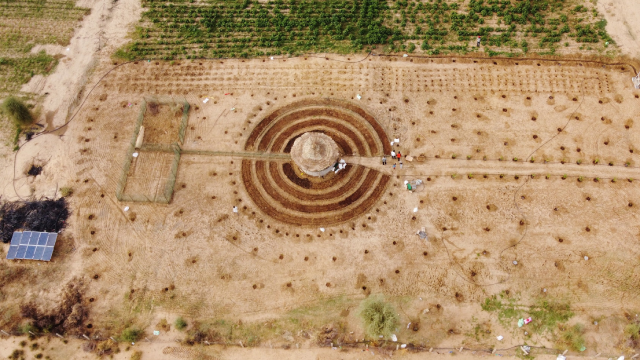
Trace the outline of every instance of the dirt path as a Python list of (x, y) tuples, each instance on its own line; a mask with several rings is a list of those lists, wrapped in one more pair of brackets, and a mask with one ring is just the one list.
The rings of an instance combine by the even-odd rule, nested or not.
[(77, 6), (91, 8), (91, 13), (85, 17), (68, 46), (46, 45), (35, 46), (31, 52), (38, 52), (43, 50), (52, 55), (60, 54), (65, 56), (60, 61), (54, 73), (47, 77), (39, 76), (34, 76), (29, 83), (24, 85), (21, 90), (25, 92), (32, 92), (41, 95), (47, 95), (43, 103), (43, 113), (49, 126), (56, 127), (64, 123), (83, 95), (82, 91), (90, 76), (93, 68), (101, 61), (107, 60), (114, 51), (125, 42), (132, 23), (139, 19), (142, 10), (139, 0), (123, 0), (119, 1), (101, 0), (79, 0)]
[(637, 0), (599, 0), (597, 6), (599, 12), (604, 14), (607, 22), (606, 30), (615, 41), (621, 49), (623, 53), (636, 58), (640, 58), (640, 22), (637, 20), (640, 19), (640, 7)]
[[(130, 359), (133, 352), (138, 351), (142, 352), (142, 359), (164, 360), (179, 359), (199, 359), (252, 360), (256, 359), (267, 360), (307, 360), (318, 360), (341, 359), (345, 360), (368, 359), (374, 360), (396, 358), (409, 360), (418, 359), (439, 359), (443, 355), (455, 355), (457, 359), (466, 360), (491, 356), (487, 353), (465, 350), (461, 352), (446, 350), (433, 350), (433, 352), (413, 352), (403, 349), (397, 351), (383, 350), (378, 348), (364, 349), (347, 349), (343, 350), (327, 348), (307, 348), (295, 349), (269, 348), (266, 344), (261, 347), (242, 348), (236, 347), (206, 346), (181, 346), (174, 341), (156, 341), (151, 342), (141, 341), (131, 346), (129, 350), (110, 355), (112, 359), (119, 360)], [(86, 352), (77, 350), (85, 341), (72, 338), (66, 346), (58, 339), (54, 337), (48, 344), (50, 350), (42, 352), (55, 358), (65, 358), (70, 360), (89, 359), (93, 356)], [(6, 337), (0, 340), (0, 356), (8, 357), (14, 349), (20, 348), (19, 343), (25, 337)], [(499, 351), (493, 356), (499, 356), (503, 359), (516, 359), (516, 356), (508, 355), (512, 352), (508, 350), (504, 352)], [(536, 358), (544, 360), (554, 359), (556, 355), (536, 354)], [(43, 350), (35, 350), (34, 354)], [(29, 350), (24, 351), (29, 354)]]
[[(475, 176), (490, 175), (514, 175), (527, 176), (533, 174), (540, 176), (550, 176), (585, 177), (588, 181), (594, 178), (607, 179), (615, 178), (619, 180), (630, 179), (640, 179), (640, 169), (635, 167), (596, 165), (583, 165), (564, 163), (528, 163), (509, 161), (456, 160), (452, 159), (430, 159), (425, 162), (409, 161), (403, 160), (403, 169), (396, 168), (396, 173), (401, 175), (424, 176), (450, 176), (454, 174), (465, 176), (471, 173)], [(360, 164), (390, 174), (394, 173), (392, 166), (394, 162), (388, 159), (387, 166), (380, 165), (380, 158), (349, 157), (344, 159), (349, 163)]]

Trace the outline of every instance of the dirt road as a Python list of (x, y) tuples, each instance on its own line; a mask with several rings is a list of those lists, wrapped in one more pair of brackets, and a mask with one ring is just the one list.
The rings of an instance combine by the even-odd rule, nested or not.
[(606, 30), (615, 41), (623, 53), (635, 58), (640, 58), (640, 5), (637, 0), (598, 0), (598, 11), (604, 14), (607, 22)]

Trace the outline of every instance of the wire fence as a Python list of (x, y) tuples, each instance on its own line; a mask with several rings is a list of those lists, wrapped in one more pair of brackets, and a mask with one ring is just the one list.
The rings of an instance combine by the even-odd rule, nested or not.
[[(121, 175), (117, 185), (116, 196), (119, 201), (168, 203), (171, 201), (177, 176), (180, 158), (182, 150), (181, 145), (184, 140), (190, 107), (189, 103), (185, 100), (179, 101), (169, 98), (145, 98), (142, 103), (129, 146), (126, 153)], [(148, 103), (155, 103), (161, 105), (167, 105), (182, 104), (182, 115), (178, 133), (178, 141), (170, 144), (143, 143), (138, 150), (137, 158), (133, 156), (136, 151), (136, 144), (147, 109)], [(156, 181), (165, 183), (157, 185), (162, 189), (156, 192), (155, 186), (127, 187), (128, 182), (130, 182), (130, 175), (134, 161), (138, 161), (138, 156), (151, 154), (154, 153), (174, 153), (172, 161), (168, 164), (169, 168), (168, 173), (165, 178), (158, 179), (151, 176), (147, 178), (150, 183)], [(159, 166), (166, 166), (162, 162)], [(162, 169), (158, 173), (163, 174)], [(147, 192), (141, 190), (147, 189)]]

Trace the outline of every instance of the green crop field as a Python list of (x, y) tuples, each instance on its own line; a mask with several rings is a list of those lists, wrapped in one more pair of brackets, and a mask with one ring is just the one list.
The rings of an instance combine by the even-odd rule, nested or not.
[(67, 45), (72, 37), (75, 27), (84, 16), (88, 13), (88, 9), (75, 7), (75, 1), (63, 0), (5, 0), (0, 2), (0, 98), (8, 94), (17, 92), (22, 84), (26, 82), (35, 74), (46, 74), (54, 68), (57, 60), (50, 56), (43, 53), (35, 54), (29, 53), (35, 44), (50, 44)]
[(475, 50), (475, 40), (478, 35), (483, 37), (481, 50), (491, 55), (503, 54), (515, 56), (530, 52), (549, 54), (561, 52), (575, 52), (612, 53), (606, 43), (613, 44), (604, 29), (606, 22), (597, 12), (594, 2), (559, 0), (538, 1), (530, 0), (461, 0), (398, 0), (389, 2), (374, 0), (341, 0), (311, 1), (299, 0), (258, 2), (253, 0), (231, 1), (213, 0), (207, 1), (143, 0), (143, 6), (147, 9), (131, 43), (116, 53), (118, 57), (131, 60), (149, 58), (155, 59), (245, 57), (324, 52), (348, 53), (366, 51), (375, 47), (388, 52), (418, 52), (434, 55), (451, 52), (464, 53)]

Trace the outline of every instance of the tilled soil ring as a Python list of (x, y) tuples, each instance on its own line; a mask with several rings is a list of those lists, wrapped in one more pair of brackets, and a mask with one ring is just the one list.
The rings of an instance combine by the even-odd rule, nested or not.
[[(265, 133), (283, 118), (288, 115), (294, 116), (287, 121), (293, 121), (298, 118), (313, 115), (320, 117), (325, 116), (331, 116), (333, 110), (338, 112), (335, 117), (349, 122), (358, 128), (369, 127), (374, 131), (369, 138), (372, 140), (377, 139), (382, 142), (379, 144), (369, 144), (372, 150), (372, 155), (380, 155), (391, 152), (391, 147), (386, 134), (381, 125), (369, 114), (362, 109), (355, 105), (346, 101), (334, 99), (309, 99), (292, 103), (269, 114), (257, 125), (251, 133), (245, 145), (245, 150), (249, 151), (260, 150), (258, 144), (265, 142), (268, 143), (272, 138), (266, 137)], [(292, 114), (305, 110), (310, 110), (297, 116)], [(308, 109), (314, 107), (325, 108), (325, 112), (320, 111), (323, 109)], [(262, 151), (271, 151), (266, 145)]]
[[(322, 178), (310, 178), (305, 174), (297, 173), (295, 164), (264, 160), (255, 160), (245, 159), (242, 163), (242, 178), (246, 189), (251, 199), (263, 213), (279, 221), (295, 225), (327, 226), (342, 223), (368, 212), (384, 193), (390, 177), (375, 170), (351, 164), (336, 174), (330, 173)], [(347, 155), (356, 154), (362, 156), (380, 156), (384, 153), (389, 153), (391, 149), (387, 135), (374, 118), (362, 109), (349, 102), (332, 99), (307, 99), (290, 104), (269, 114), (254, 128), (245, 145), (245, 150), (278, 153), (289, 153), (295, 139), (309, 131), (321, 132), (331, 137), (336, 143), (342, 153)]]
[[(281, 178), (283, 173), (287, 179), (283, 181), (281, 186), (286, 187), (286, 192), (289, 193), (297, 192), (306, 196), (310, 194), (323, 194), (323, 191), (330, 191), (334, 188), (338, 187), (342, 187), (355, 181), (364, 175), (365, 167), (347, 165), (345, 169), (327, 179), (321, 182), (312, 182), (307, 179), (299, 177), (295, 172), (291, 164), (287, 163), (282, 164), (282, 173), (278, 168), (279, 164), (271, 161), (269, 169), (272, 179)], [(291, 186), (291, 183), (298, 185), (296, 186)]]
[[(354, 150), (361, 155), (365, 155), (368, 150), (366, 145), (357, 137), (356, 133), (347, 127), (326, 119), (313, 119), (294, 124), (289, 127), (283, 129), (281, 133), (273, 141), (271, 152), (289, 152), (294, 140), (306, 131), (317, 131), (322, 132), (331, 137), (343, 151), (342, 155), (350, 155), (354, 154)], [(297, 135), (292, 137), (293, 133)]]

